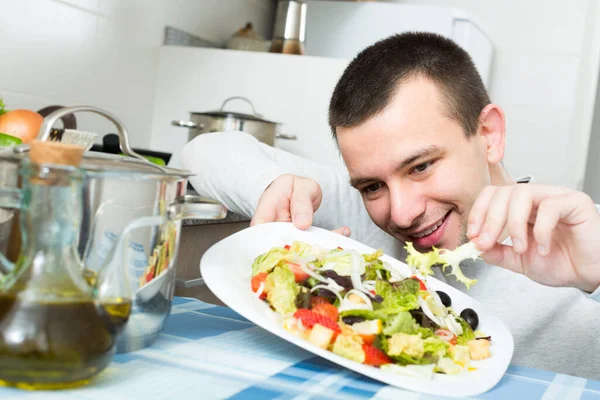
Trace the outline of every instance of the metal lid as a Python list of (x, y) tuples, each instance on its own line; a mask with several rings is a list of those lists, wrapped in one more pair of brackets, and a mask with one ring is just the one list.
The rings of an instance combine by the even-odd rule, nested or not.
[[(261, 114), (257, 113), (253, 104), (250, 100), (244, 97), (240, 96), (234, 96), (226, 99), (223, 103), (220, 109), (215, 111), (201, 112), (190, 112), (190, 114), (195, 115), (202, 115), (215, 117), (230, 118), (242, 119), (246, 120), (277, 124), (277, 122), (270, 121), (262, 118)], [(236, 99), (242, 100), (246, 102), (251, 106), (252, 110), (252, 114), (247, 114), (238, 112), (228, 111), (224, 110), (226, 104), (230, 101)]]
[[(62, 116), (79, 112), (91, 112), (105, 117), (116, 125), (121, 149), (125, 156), (115, 155), (96, 152), (85, 152), (80, 167), (89, 172), (115, 175), (122, 174), (137, 174), (134, 178), (145, 177), (187, 177), (194, 174), (186, 171), (160, 166), (151, 162), (131, 149), (126, 129), (123, 123), (112, 113), (94, 106), (74, 106), (59, 109), (46, 116), (37, 136), (38, 141), (48, 141), (53, 124)], [(11, 160), (20, 162), (29, 151), (29, 145), (20, 145), (12, 148), (7, 151), (0, 151), (0, 159)]]
[[(123, 175), (131, 176), (135, 174), (137, 178), (148, 177), (165, 177), (182, 178), (195, 175), (188, 171), (172, 168), (159, 166), (146, 160), (140, 160), (132, 157), (90, 151), (83, 153), (83, 159), (78, 167), (88, 172), (97, 173), (114, 176)], [(1, 160), (17, 163), (28, 159), (29, 151), (29, 145), (20, 145), (0, 151), (0, 162)]]

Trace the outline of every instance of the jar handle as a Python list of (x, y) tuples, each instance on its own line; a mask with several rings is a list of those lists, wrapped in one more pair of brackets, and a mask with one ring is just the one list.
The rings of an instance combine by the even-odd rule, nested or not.
[[(21, 209), (22, 194), (21, 190), (16, 188), (0, 187), (0, 208), (13, 209)], [(0, 284), (2, 281), (4, 276), (14, 269), (14, 263), (10, 262), (4, 254), (0, 253)]]
[(22, 194), (21, 190), (16, 188), (0, 187), (0, 208), (13, 209), (21, 209)]

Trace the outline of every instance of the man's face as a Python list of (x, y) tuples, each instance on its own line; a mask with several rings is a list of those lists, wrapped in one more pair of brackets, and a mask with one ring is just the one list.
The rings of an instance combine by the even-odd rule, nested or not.
[(412, 242), (417, 249), (424, 250), (432, 246), (453, 249), (466, 241), (466, 225), (469, 212), (481, 189), (490, 182), (485, 140), (479, 133), (470, 138), (466, 137), (460, 124), (448, 116), (441, 94), (435, 85), (426, 79), (418, 78), (403, 84), (392, 101), (384, 111), (356, 127), (337, 127), (338, 144), (350, 175), (352, 185), (362, 193), (365, 206), (372, 220), (382, 229), (400, 240)]

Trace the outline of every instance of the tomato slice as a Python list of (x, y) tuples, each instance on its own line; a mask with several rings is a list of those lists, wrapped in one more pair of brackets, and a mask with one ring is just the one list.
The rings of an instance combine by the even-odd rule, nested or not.
[(289, 269), (294, 273), (296, 283), (297, 282), (302, 282), (306, 280), (311, 276), (303, 270), (300, 266), (299, 264), (293, 263), (288, 261), (287, 264)]
[(334, 305), (327, 303), (322, 303), (316, 305), (312, 307), (312, 311), (316, 313), (324, 315), (330, 318), (334, 321), (337, 321), (339, 316), (338, 310)]
[(384, 364), (392, 363), (393, 362), (384, 352), (373, 346), (364, 343), (362, 347), (365, 354), (365, 359), (364, 364), (370, 365), (378, 367)]
[(330, 304), (330, 302), (326, 297), (320, 296), (312, 296), (310, 301), (311, 309), (315, 307), (316, 305), (321, 304)]
[(286, 245), (284, 246), (285, 250), (288, 250), (289, 251), (291, 247), (289, 246), (291, 245)]
[(453, 345), (456, 345), (457, 341), (457, 339), (456, 335), (448, 330), (440, 328), (435, 331), (434, 334), (439, 337), (443, 340), (448, 342)]
[[(264, 285), (268, 274), (266, 272), (262, 272), (252, 277), (251, 282), (251, 287), (253, 292), (258, 292), (261, 283)], [(266, 298), (267, 295), (266, 290), (263, 289), (263, 291), (261, 294), (260, 298), (262, 299)]]
[(411, 279), (418, 281), (420, 285), (420, 290), (423, 291), (427, 291), (427, 288), (423, 281), (416, 276), (412, 276)]

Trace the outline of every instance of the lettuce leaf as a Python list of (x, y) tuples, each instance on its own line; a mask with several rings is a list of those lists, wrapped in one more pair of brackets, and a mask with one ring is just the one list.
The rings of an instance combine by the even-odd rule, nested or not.
[(460, 317), (456, 317), (456, 321), (461, 325), (463, 332), (462, 334), (457, 337), (457, 344), (461, 345), (465, 345), (471, 340), (475, 339), (475, 334), (473, 330), (469, 324), (462, 318)]
[(433, 274), (432, 267), (437, 264), (442, 265), (442, 272), (446, 272), (447, 267), (451, 267), (450, 275), (454, 275), (458, 282), (463, 283), (468, 289), (478, 280), (466, 277), (463, 273), (460, 267), (460, 263), (465, 260), (470, 259), (477, 260), (481, 253), (472, 242), (467, 243), (460, 246), (454, 250), (440, 249), (434, 248), (426, 253), (421, 253), (416, 250), (411, 242), (407, 242), (405, 248), (408, 254), (406, 260), (407, 264), (417, 269), (421, 275), (427, 276)]
[(387, 315), (397, 314), (403, 311), (408, 311), (419, 308), (418, 298), (419, 292), (419, 284), (416, 280), (410, 279), (404, 279), (403, 281), (392, 283), (377, 279), (375, 292), (383, 298), (383, 302), (374, 304), (374, 310)]
[(268, 252), (263, 254), (256, 257), (252, 265), (252, 277), (262, 272), (269, 272), (277, 266), (283, 261), (287, 261), (293, 259), (294, 253), (282, 247), (274, 247)]
[(390, 272), (383, 267), (383, 262), (378, 259), (372, 261), (366, 265), (365, 270), (364, 280), (375, 280), (379, 279), (376, 271), (380, 271), (381, 279), (388, 281), (390, 280)]
[(357, 272), (359, 276), (365, 273), (365, 264), (364, 257), (354, 250), (337, 250), (329, 253), (321, 259), (322, 263), (321, 270), (333, 270), (338, 274), (342, 276), (349, 276), (352, 274), (355, 261), (357, 264)]
[(400, 332), (408, 334), (416, 334), (419, 330), (419, 326), (409, 312), (403, 311), (396, 315), (387, 319), (385, 322), (386, 326), (382, 329), (384, 334), (390, 336), (396, 333)]
[(369, 254), (363, 254), (363, 255), (365, 262), (372, 262), (377, 260), (380, 261), (381, 263), (381, 260), (378, 260), (383, 254), (383, 250), (381, 249), (379, 249), (373, 253)]
[(276, 267), (267, 277), (265, 283), (265, 290), (267, 293), (267, 299), (270, 305), (280, 314), (284, 316), (294, 313), (297, 309), (296, 304), (296, 299), (300, 290), (298, 285), (296, 284), (294, 275), (288, 268)]

